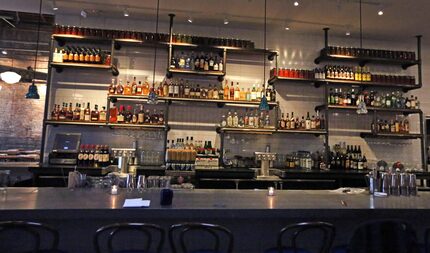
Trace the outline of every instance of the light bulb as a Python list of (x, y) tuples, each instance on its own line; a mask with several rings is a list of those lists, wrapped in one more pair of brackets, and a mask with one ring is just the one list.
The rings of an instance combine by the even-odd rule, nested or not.
[(294, 4), (295, 7), (299, 6), (299, 2), (297, 1), (295, 1)]
[(193, 19), (190, 17), (189, 16), (188, 21), (189, 23), (193, 23)]
[(128, 8), (125, 8), (123, 14), (125, 17), (129, 17), (130, 14), (129, 13), (127, 9)]
[(382, 16), (384, 14), (383, 10), (379, 10), (378, 13), (379, 16)]

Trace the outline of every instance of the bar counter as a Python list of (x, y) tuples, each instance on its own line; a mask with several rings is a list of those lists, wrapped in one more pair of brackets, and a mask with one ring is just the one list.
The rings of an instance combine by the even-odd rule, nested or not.
[[(131, 192), (121, 188), (118, 195), (110, 195), (108, 190), (98, 189), (37, 188), (9, 188), (7, 194), (1, 195), (0, 206), (0, 220), (27, 220), (43, 222), (51, 225), (61, 231), (60, 248), (73, 252), (93, 252), (91, 240), (95, 230), (100, 226), (116, 222), (146, 222), (158, 224), (166, 229), (173, 224), (188, 221), (209, 222), (223, 225), (231, 229), (235, 237), (235, 252), (260, 252), (274, 245), (277, 233), (283, 226), (296, 222), (309, 221), (326, 221), (335, 224), (337, 230), (336, 243), (345, 243), (357, 224), (371, 219), (388, 218), (395, 218), (407, 220), (417, 229), (420, 242), (424, 228), (430, 225), (430, 192), (420, 192), (418, 197), (373, 197), (365, 193), (356, 194), (336, 193), (324, 190), (276, 191), (275, 196), (268, 197), (266, 190), (174, 190), (173, 205), (165, 207), (159, 205), (159, 190), (148, 190), (143, 193)], [(140, 208), (126, 209), (122, 208), (125, 198), (140, 197), (151, 200), (150, 208)], [(164, 252), (170, 252), (167, 243)]]

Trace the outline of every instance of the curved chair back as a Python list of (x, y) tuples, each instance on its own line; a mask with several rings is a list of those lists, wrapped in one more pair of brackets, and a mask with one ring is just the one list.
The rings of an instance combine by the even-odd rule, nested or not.
[[(222, 226), (213, 224), (201, 223), (184, 223), (182, 224), (178, 224), (172, 225), (169, 231), (169, 241), (172, 249), (174, 253), (222, 253), (220, 252), (233, 253), (233, 248), (234, 240), (232, 232), (228, 229)], [(196, 240), (202, 241), (208, 238), (202, 238), (204, 233), (207, 237), (209, 234), (209, 239), (212, 243), (212, 245), (203, 245), (204, 249), (195, 250), (191, 250), (187, 241), (187, 236), (194, 232), (197, 232), (199, 236)], [(225, 248), (225, 251), (221, 251), (221, 248)], [(221, 245), (221, 242), (225, 243), (225, 245)], [(204, 241), (205, 243), (208, 241)]]
[[(153, 252), (151, 247), (153, 244), (157, 246), (154, 247), (156, 253), (160, 253), (164, 244), (165, 232), (162, 228), (154, 224), (142, 223), (116, 223), (99, 228), (96, 232), (94, 236), (93, 241), (94, 246), (97, 253), (112, 253), (116, 252), (143, 253)], [(143, 242), (144, 246), (142, 248), (130, 250), (122, 249), (123, 250), (114, 249), (114, 239), (120, 237), (121, 232), (130, 232), (144, 237), (141, 239), (137, 236), (132, 238), (128, 237), (127, 239), (132, 240), (139, 242)], [(104, 238), (103, 245), (105, 247), (102, 247), (102, 238), (103, 234), (108, 236)], [(154, 237), (154, 233), (158, 235)], [(156, 240), (159, 243), (155, 243)]]
[[(277, 244), (277, 248), (279, 253), (283, 253), (287, 247), (290, 250), (287, 252), (306, 252), (306, 250), (300, 249), (298, 244), (298, 240), (306, 235), (319, 235), (321, 239), (317, 242), (313, 242), (318, 249), (319, 253), (329, 253), (335, 236), (335, 228), (332, 224), (325, 222), (303, 222), (289, 225), (281, 229), (278, 235)], [(283, 238), (287, 235), (285, 234), (289, 234), (290, 246), (286, 247), (283, 242)], [(305, 238), (304, 241), (309, 241), (311, 238)], [(311, 239), (315, 239), (315, 237)]]
[(354, 253), (419, 253), (415, 230), (406, 222), (398, 220), (377, 220), (375, 221), (371, 221), (361, 224), (354, 232), (347, 247), (347, 252)]
[[(0, 251), (5, 250), (6, 247), (8, 252), (21, 252), (25, 251), (30, 252), (38, 252), (42, 251), (51, 252), (58, 252), (59, 235), (58, 231), (44, 224), (32, 222), (22, 221), (5, 221), (0, 223)], [(10, 246), (8, 239), (2, 238), (2, 236), (11, 236), (15, 239), (22, 238), (18, 241), (20, 245), (16, 245)], [(32, 240), (25, 240), (30, 238)], [(27, 239), (22, 239), (25, 237)]]

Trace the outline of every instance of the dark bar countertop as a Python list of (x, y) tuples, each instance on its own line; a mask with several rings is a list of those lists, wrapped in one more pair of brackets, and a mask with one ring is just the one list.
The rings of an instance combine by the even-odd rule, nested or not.
[[(99, 226), (120, 222), (145, 222), (158, 224), (167, 230), (172, 224), (190, 221), (213, 223), (223, 225), (231, 229), (235, 237), (235, 253), (262, 252), (276, 243), (276, 235), (282, 227), (292, 223), (307, 221), (324, 221), (334, 223), (337, 232), (335, 244), (345, 244), (357, 224), (373, 219), (402, 219), (411, 223), (418, 230), (420, 242), (425, 228), (430, 227), (430, 192), (420, 192), (418, 197), (372, 197), (365, 192), (357, 194), (337, 193), (326, 190), (277, 190), (274, 196), (267, 196), (267, 190), (207, 190), (203, 189), (185, 190), (174, 190), (173, 204), (169, 206), (159, 206), (159, 189), (151, 189), (143, 193), (131, 192), (121, 188), (118, 195), (111, 195), (107, 189), (32, 188), (9, 188), (7, 194), (0, 193), (0, 220), (22, 220), (37, 221), (49, 224), (60, 231), (60, 248), (72, 252), (94, 252), (92, 248), (92, 237)], [(150, 208), (122, 208), (125, 198), (142, 197), (151, 201)], [(171, 252), (166, 243), (163, 253)]]

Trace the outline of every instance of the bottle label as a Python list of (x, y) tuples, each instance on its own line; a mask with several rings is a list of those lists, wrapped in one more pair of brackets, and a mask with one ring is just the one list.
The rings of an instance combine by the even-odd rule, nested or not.
[(78, 160), (83, 160), (83, 156), (85, 156), (81, 153), (79, 153), (78, 158)]
[(89, 154), (88, 156), (88, 160), (90, 160), (90, 161), (94, 159), (94, 154)]
[(99, 154), (94, 154), (93, 160), (94, 159), (95, 161), (99, 161)]
[(90, 121), (91, 118), (89, 117), (91, 116), (86, 114), (84, 117), (85, 122), (86, 121)]
[(83, 156), (83, 160), (88, 160), (89, 156), (88, 154), (84, 154)]

